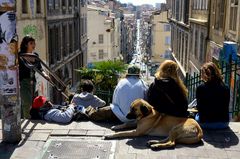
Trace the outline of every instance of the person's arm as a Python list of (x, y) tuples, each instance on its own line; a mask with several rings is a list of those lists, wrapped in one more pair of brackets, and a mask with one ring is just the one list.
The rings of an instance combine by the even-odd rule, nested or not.
[(75, 105), (74, 104), (70, 104), (68, 108), (64, 111), (62, 111), (58, 109), (53, 109), (49, 110), (45, 116), (44, 117), (45, 120), (49, 121), (53, 121), (59, 123), (69, 123), (72, 119), (74, 114), (75, 108), (74, 110)]
[(197, 104), (196, 107), (198, 111), (200, 107), (201, 110), (200, 105), (201, 107), (201, 101), (202, 103), (201, 98), (201, 93), (200, 89), (201, 91), (200, 85), (198, 88), (197, 86), (196, 95)]
[(94, 103), (98, 106), (96, 107), (102, 107), (106, 105), (106, 102), (95, 95), (94, 94), (95, 99)]
[(152, 90), (154, 83), (152, 83), (149, 87), (146, 93), (146, 99), (149, 103), (150, 102), (152, 98), (151, 99), (152, 95), (151, 92), (152, 94)]
[[(39, 63), (41, 62), (37, 60), (36, 63), (37, 61), (37, 69), (42, 72), (42, 73), (47, 80), (51, 80), (51, 79), (47, 73), (46, 73), (42, 67), (41, 63)], [(40, 56), (36, 53), (33, 54), (37, 55), (38, 57)]]

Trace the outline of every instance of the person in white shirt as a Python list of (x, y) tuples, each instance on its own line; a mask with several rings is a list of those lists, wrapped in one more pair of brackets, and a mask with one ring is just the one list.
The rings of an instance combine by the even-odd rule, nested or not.
[(80, 105), (87, 109), (88, 106), (97, 107), (102, 107), (106, 105), (106, 102), (95, 95), (93, 94), (94, 86), (91, 80), (83, 80), (81, 83), (81, 90), (82, 92), (80, 94), (76, 94), (74, 95), (72, 100), (71, 103), (73, 103), (79, 106)]
[(95, 121), (110, 121), (114, 122), (119, 121), (124, 123), (132, 121), (126, 118), (126, 117), (128, 113), (130, 110), (131, 103), (135, 100), (140, 98), (142, 99), (146, 99), (146, 98), (148, 87), (144, 81), (140, 78), (140, 70), (141, 69), (136, 66), (130, 66), (128, 69), (128, 74), (127, 72), (126, 78), (121, 79), (118, 83), (114, 91), (113, 96), (112, 104), (109, 106), (104, 107), (100, 108), (94, 108), (90, 106), (86, 108), (85, 112), (89, 119)]

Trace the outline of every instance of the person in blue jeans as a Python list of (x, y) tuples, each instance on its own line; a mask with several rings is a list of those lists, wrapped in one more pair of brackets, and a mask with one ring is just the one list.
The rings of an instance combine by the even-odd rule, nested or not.
[(198, 113), (195, 118), (200, 124), (202, 128), (211, 129), (223, 129), (228, 127), (229, 121), (229, 110), (230, 92), (229, 88), (224, 84), (220, 71), (214, 63), (210, 62), (204, 64), (201, 69), (201, 77), (204, 82), (204, 83), (198, 86), (197, 89), (196, 93), (197, 105)]
[(66, 106), (56, 105), (52, 104), (46, 97), (42, 96), (37, 96), (33, 101), (32, 107), (31, 107), (30, 111), (31, 119), (36, 120), (45, 120), (49, 122), (52, 122), (64, 124), (71, 122), (74, 116), (75, 110), (77, 106), (73, 103), (70, 104)]

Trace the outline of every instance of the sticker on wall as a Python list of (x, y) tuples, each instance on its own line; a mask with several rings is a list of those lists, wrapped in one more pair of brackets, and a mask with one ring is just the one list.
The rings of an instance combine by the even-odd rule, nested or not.
[(16, 70), (7, 70), (3, 71), (0, 71), (0, 93), (4, 95), (15, 95), (17, 92), (17, 79)]
[(0, 0), (0, 10), (3, 11), (7, 11), (14, 10), (15, 2), (15, 0)]

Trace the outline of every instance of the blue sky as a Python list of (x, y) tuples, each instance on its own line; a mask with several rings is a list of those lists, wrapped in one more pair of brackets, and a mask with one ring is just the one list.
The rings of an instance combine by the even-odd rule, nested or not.
[(163, 0), (120, 0), (120, 2), (124, 3), (128, 3), (129, 2), (134, 4), (135, 5), (147, 4), (151, 4), (155, 6), (155, 3), (162, 3), (167, 1)]

